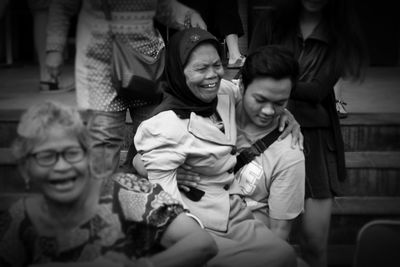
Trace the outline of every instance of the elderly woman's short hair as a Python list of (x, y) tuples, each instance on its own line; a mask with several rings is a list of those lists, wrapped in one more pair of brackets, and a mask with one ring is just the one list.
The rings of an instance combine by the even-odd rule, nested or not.
[(17, 130), (17, 137), (12, 146), (12, 150), (15, 158), (19, 161), (24, 159), (32, 150), (37, 143), (46, 139), (48, 131), (54, 127), (58, 127), (69, 133), (67, 134), (75, 135), (83, 148), (87, 151), (89, 144), (89, 134), (87, 129), (83, 122), (80, 114), (76, 108), (57, 102), (48, 101), (43, 103), (32, 106), (22, 115)]

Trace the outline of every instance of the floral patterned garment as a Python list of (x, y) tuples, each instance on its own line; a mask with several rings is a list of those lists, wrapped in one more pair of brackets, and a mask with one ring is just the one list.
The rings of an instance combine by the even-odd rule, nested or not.
[(60, 237), (44, 236), (39, 233), (28, 216), (25, 204), (26, 199), (22, 199), (17, 202), (7, 211), (0, 215), (0, 266), (23, 266), (34, 263), (63, 262), (78, 262), (91, 261), (109, 251), (115, 251), (124, 253), (129, 257), (139, 257), (151, 255), (163, 249), (159, 243), (162, 236), (169, 224), (175, 219), (177, 215), (184, 211), (182, 206), (162, 189), (159, 185), (149, 183), (146, 179), (138, 177), (132, 174), (120, 174), (115, 175), (111, 183), (103, 188), (103, 193), (100, 199), (98, 212), (86, 222)]

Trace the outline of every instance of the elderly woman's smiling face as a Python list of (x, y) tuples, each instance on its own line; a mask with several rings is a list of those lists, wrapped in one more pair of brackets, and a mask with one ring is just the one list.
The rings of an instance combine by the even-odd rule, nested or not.
[(192, 52), (184, 69), (184, 73), (187, 85), (191, 91), (196, 97), (204, 102), (209, 103), (216, 97), (219, 89), (221, 79), (224, 74), (224, 72), (220, 57), (216, 49), (212, 44), (204, 43), (196, 47)]
[(87, 154), (79, 142), (77, 137), (72, 134), (61, 127), (52, 127), (47, 132), (46, 138), (36, 144), (28, 157), (25, 168), (26, 174), (33, 182), (39, 186), (40, 190), (47, 199), (60, 204), (71, 203), (81, 198), (85, 193), (85, 189), (88, 185), (89, 177), (88, 158)]

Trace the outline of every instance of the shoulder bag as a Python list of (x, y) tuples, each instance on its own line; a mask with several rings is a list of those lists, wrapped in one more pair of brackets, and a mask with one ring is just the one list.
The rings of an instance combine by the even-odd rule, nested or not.
[(109, 4), (107, 0), (102, 0), (102, 6), (106, 19), (109, 23), (109, 29), (111, 34), (112, 42), (111, 73), (112, 83), (118, 95), (129, 100), (137, 100), (156, 101), (161, 100), (162, 94), (158, 86), (158, 84), (163, 72), (165, 64), (165, 47), (160, 51), (156, 58), (144, 55), (136, 51), (126, 43), (117, 38), (116, 34), (113, 32), (111, 22), (112, 18)]

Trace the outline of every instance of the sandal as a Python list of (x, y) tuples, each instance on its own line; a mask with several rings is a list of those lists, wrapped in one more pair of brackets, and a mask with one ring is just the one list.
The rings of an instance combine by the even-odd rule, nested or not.
[(348, 115), (348, 113), (345, 107), (347, 104), (347, 103), (341, 100), (336, 100), (336, 108), (338, 115), (340, 119), (346, 118)]
[(59, 84), (57, 78), (54, 82), (48, 81), (40, 81), (39, 85), (39, 89), (41, 93), (60, 93), (70, 91), (74, 89), (73, 86), (70, 88), (62, 88), (62, 90), (59, 86)]
[(242, 56), (236, 60), (235, 63), (231, 64), (228, 64), (227, 67), (229, 69), (239, 69), (243, 66), (245, 61), (245, 58), (246, 57)]

